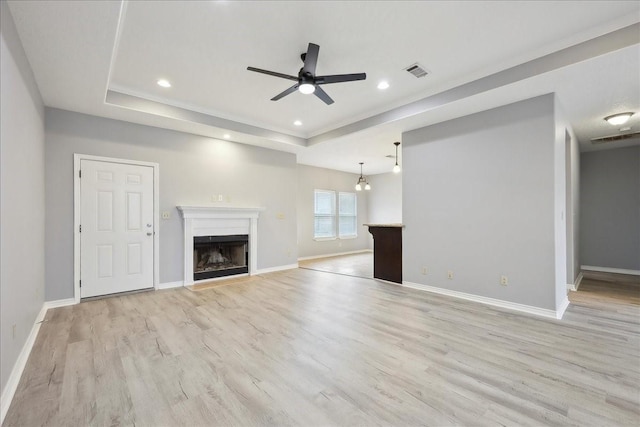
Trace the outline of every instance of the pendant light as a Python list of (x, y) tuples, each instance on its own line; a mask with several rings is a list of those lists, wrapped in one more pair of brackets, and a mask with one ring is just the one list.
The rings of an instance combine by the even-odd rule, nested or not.
[(395, 173), (399, 173), (401, 170), (401, 169), (398, 163), (398, 147), (400, 144), (400, 142), (394, 142), (395, 148), (395, 164), (393, 168), (393, 172)]
[(363, 173), (362, 168), (364, 163), (360, 161), (359, 165), (360, 163), (361, 172), (356, 185), (355, 187), (356, 191), (362, 191), (363, 187), (362, 185), (364, 182), (364, 189), (368, 191), (369, 189), (370, 191), (371, 187), (367, 180), (363, 175)]

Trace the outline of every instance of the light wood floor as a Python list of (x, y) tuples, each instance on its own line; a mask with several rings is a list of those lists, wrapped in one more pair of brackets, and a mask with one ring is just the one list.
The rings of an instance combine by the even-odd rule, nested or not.
[(368, 278), (373, 278), (373, 252), (360, 253), (321, 258), (299, 261), (300, 268), (329, 272), (352, 276)]
[(259, 280), (197, 291), (179, 289), (120, 296), (49, 310), (5, 421), (6, 426), (73, 426), (98, 425), (172, 426), (279, 425), (314, 426), (432, 425), (637, 426), (640, 421), (640, 337), (639, 284), (584, 280), (562, 321), (545, 319), (365, 279), (301, 269), (266, 275)]

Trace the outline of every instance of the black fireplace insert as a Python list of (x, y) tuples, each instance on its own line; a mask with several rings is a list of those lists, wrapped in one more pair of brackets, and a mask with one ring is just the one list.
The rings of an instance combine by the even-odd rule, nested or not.
[(194, 250), (193, 261), (194, 281), (209, 279), (234, 275), (248, 273), (248, 235), (228, 235), (224, 236), (198, 236), (194, 237)]

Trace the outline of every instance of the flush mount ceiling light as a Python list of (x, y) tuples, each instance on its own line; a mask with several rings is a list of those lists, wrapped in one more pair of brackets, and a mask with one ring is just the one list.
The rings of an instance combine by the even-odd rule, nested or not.
[(620, 113), (608, 116), (603, 119), (613, 126), (621, 125), (627, 122), (629, 119), (634, 113), (632, 112), (623, 112), (625, 113)]
[(165, 88), (170, 88), (171, 86), (171, 84), (168, 80), (164, 79), (159, 79), (158, 81), (157, 79), (157, 84), (162, 87)]
[(369, 189), (370, 191), (371, 187), (366, 178), (363, 176), (362, 169), (364, 162), (359, 162), (360, 166), (361, 172), (356, 185), (355, 187), (356, 191), (362, 191), (362, 185), (364, 182), (364, 189), (368, 191)]
[(393, 168), (393, 172), (395, 173), (399, 173), (401, 170), (401, 169), (398, 163), (398, 147), (400, 144), (400, 142), (394, 142), (395, 148), (395, 164)]
[(296, 126), (301, 126), (302, 124), (303, 123), (299, 120), (296, 120), (292, 123)]
[(380, 81), (377, 86), (377, 88), (381, 90), (385, 90), (385, 89), (389, 88), (389, 83), (386, 81)]
[(230, 137), (230, 134), (224, 134), (223, 137), (225, 139), (230, 139), (231, 135)]

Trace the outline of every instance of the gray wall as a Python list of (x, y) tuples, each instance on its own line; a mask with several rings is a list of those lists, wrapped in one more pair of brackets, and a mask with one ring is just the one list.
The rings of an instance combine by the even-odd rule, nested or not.
[[(0, 85), (2, 89), (0, 112), (0, 218), (0, 386), (4, 392), (9, 376), (44, 303), (44, 247), (40, 244), (44, 239), (45, 229), (44, 148), (44, 117), (43, 104), (8, 8), (6, 2), (2, 0), (0, 14), (1, 18)], [(15, 324), (15, 338), (13, 330)]]
[[(73, 154), (77, 153), (160, 163), (159, 211), (171, 211), (171, 219), (160, 221), (160, 284), (183, 280), (183, 224), (176, 205), (209, 206), (254, 206), (267, 208), (260, 215), (258, 226), (258, 269), (295, 264), (297, 259), (296, 238), (296, 155), (236, 143), (60, 110), (46, 108), (46, 207), (47, 211), (46, 234), (46, 300), (54, 300), (73, 297)], [(231, 197), (231, 203), (211, 203), (211, 197), (214, 193)]]
[(580, 256), (579, 245), (580, 215), (580, 159), (579, 144), (575, 136), (570, 129), (565, 129), (565, 142), (567, 175), (567, 211), (566, 215), (567, 221), (567, 284), (575, 285), (577, 279), (580, 272), (580, 265), (579, 260)]
[[(407, 281), (556, 311), (557, 288), (556, 259), (562, 259), (561, 287), (566, 291), (565, 254), (557, 254), (556, 236), (557, 220), (564, 207), (558, 207), (557, 194), (558, 180), (564, 187), (564, 176), (556, 180), (556, 136), (553, 95), (547, 95), (420, 129), (403, 134), (403, 203), (402, 214), (405, 227), (403, 235), (403, 277)], [(500, 286), (500, 275), (508, 276), (509, 286)], [(562, 134), (561, 155), (564, 165), (564, 134)], [(448, 270), (454, 271), (454, 280), (447, 279)], [(428, 267), (428, 275), (422, 275), (422, 267)], [(564, 190), (561, 195), (562, 206), (565, 202)]]
[(387, 173), (370, 176), (369, 180), (372, 186), (368, 199), (369, 222), (374, 223), (402, 223), (402, 172), (398, 173), (389, 172)]
[(580, 263), (585, 266), (611, 268), (640, 271), (640, 146), (581, 153), (581, 176), (580, 180), (581, 192)]
[[(303, 165), (298, 165), (297, 172), (297, 222), (298, 244), (298, 256), (302, 258), (307, 257), (326, 255), (361, 250), (369, 248), (369, 234), (367, 228), (361, 225), (368, 222), (367, 199), (374, 190), (355, 192), (355, 185), (359, 175), (322, 168)], [(358, 227), (358, 237), (354, 239), (341, 239), (318, 241), (314, 240), (314, 189), (341, 191), (357, 193)]]

